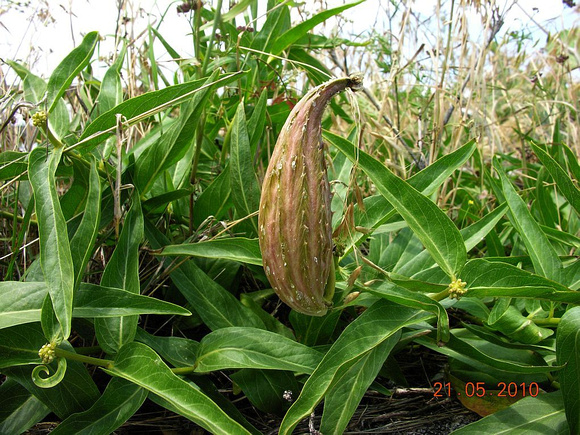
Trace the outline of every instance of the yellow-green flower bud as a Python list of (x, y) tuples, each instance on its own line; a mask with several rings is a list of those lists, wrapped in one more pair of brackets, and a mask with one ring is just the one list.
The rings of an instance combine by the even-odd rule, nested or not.
[(32, 115), (32, 122), (34, 126), (38, 127), (42, 126), (46, 123), (47, 119), (47, 113), (44, 111), (40, 111)]
[(55, 348), (56, 350), (56, 343), (48, 343), (44, 345), (43, 345), (39, 351), (38, 354), (44, 364), (48, 364), (52, 362), (54, 359), (56, 355)]
[(459, 300), (462, 296), (466, 294), (467, 292), (466, 286), (467, 284), (460, 279), (456, 279), (450, 283), (449, 288), (448, 286), (449, 296), (450, 298)]

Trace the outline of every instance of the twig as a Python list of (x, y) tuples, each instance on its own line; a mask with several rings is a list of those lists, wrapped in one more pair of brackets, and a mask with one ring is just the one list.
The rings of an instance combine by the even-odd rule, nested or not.
[[(443, 126), (447, 125), (455, 109), (455, 107), (461, 103), (463, 94), (465, 89), (469, 83), (471, 79), (472, 71), (469, 71), (462, 84), (460, 91), (456, 97), (455, 103), (452, 103), (445, 114), (443, 122)], [(485, 46), (483, 50), (485, 52), (503, 25), (504, 22), (502, 18), (499, 14), (497, 7), (493, 13), (491, 32), (489, 36)], [(485, 54), (482, 54), (478, 59), (475, 68), (475, 70), (479, 69), (480, 65), (485, 59)]]
[[(400, 131), (396, 127), (387, 115), (382, 114), (382, 117), (385, 122), (393, 132), (397, 141), (402, 145), (419, 169), (423, 169), (425, 166), (425, 159), (421, 154), (417, 155), (411, 147), (402, 139)], [(331, 52), (331, 58), (335, 64), (343, 73), (348, 75), (348, 69), (346, 65), (342, 65), (333, 49)], [(363, 87), (362, 91), (374, 107), (380, 111), (381, 107), (372, 94), (366, 87)], [(417, 52), (414, 57), (418, 54)]]

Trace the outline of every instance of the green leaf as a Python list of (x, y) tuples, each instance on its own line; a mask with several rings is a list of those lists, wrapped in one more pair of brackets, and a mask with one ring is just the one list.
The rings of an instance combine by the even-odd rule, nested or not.
[(507, 408), (453, 432), (453, 435), (543, 435), (547, 433), (555, 435), (567, 435), (571, 433), (567, 423), (563, 407), (563, 401), (561, 392), (557, 391), (549, 394), (541, 394), (536, 397), (526, 397)]
[(548, 337), (553, 335), (554, 331), (550, 329), (537, 326), (532, 320), (525, 316), (514, 306), (510, 305), (501, 315), (495, 316), (493, 309), (486, 324), (492, 329), (498, 331), (511, 338), (522, 343), (533, 344), (538, 343)]
[[(241, 326), (265, 328), (264, 324), (259, 317), (246, 307), (233, 295), (213, 280), (206, 274), (192, 261), (186, 261), (176, 268), (165, 262), (163, 267), (172, 267), (170, 278), (209, 328), (213, 330), (226, 327)], [(147, 238), (153, 249), (158, 249), (168, 244), (168, 239), (147, 220), (145, 228)]]
[(132, 125), (186, 100), (196, 93), (214, 85), (224, 85), (237, 78), (243, 72), (238, 72), (222, 76), (214, 83), (206, 84), (206, 79), (202, 79), (168, 87), (158, 91), (149, 92), (125, 101), (101, 115), (85, 128), (76, 146), (84, 153), (91, 150), (108, 136), (115, 133), (117, 125), (117, 114), (123, 115), (126, 125)]
[(252, 48), (261, 51), (266, 52), (270, 51), (269, 47), (272, 46), (278, 36), (285, 33), (291, 27), (290, 12), (288, 7), (286, 4), (274, 6), (274, 4), (270, 4), (271, 8), (267, 15), (265, 23), (252, 41)]
[(0, 282), (0, 293), (2, 296), (2, 304), (0, 304), (0, 329), (22, 324), (40, 321), (40, 312), (44, 299), (47, 294), (46, 282), (14, 282), (8, 281), (6, 282)]
[[(51, 388), (40, 388), (33, 383), (32, 376), (33, 366), (29, 365), (6, 368), (2, 370), (8, 377), (14, 379), (38, 399), (61, 419), (65, 419), (71, 414), (89, 409), (100, 396), (99, 391), (84, 365), (80, 362), (69, 360), (67, 369), (63, 379), (59, 384)], [(74, 353), (74, 349), (67, 342), (63, 342), (60, 346)], [(42, 336), (38, 328), (35, 336)]]
[(218, 76), (217, 70), (193, 96), (191, 100), (183, 103), (180, 108), (180, 115), (177, 121), (172, 124), (165, 133), (161, 135), (160, 139), (152, 144), (137, 158), (135, 168), (135, 183), (142, 196), (148, 193), (157, 177), (167, 169), (179, 161), (193, 144), (201, 115), (212, 89), (221, 80), (216, 80)]
[[(548, 373), (561, 368), (560, 366), (548, 366), (540, 356), (535, 355), (534, 364), (529, 364), (528, 361), (523, 361), (522, 355), (518, 354), (514, 349), (510, 349), (509, 360), (499, 356), (498, 350), (499, 346), (491, 345), (485, 342), (485, 346), (481, 345), (482, 340), (472, 341), (474, 340), (460, 338), (462, 330), (454, 329), (451, 334), (450, 340), (444, 346), (440, 347), (435, 340), (429, 337), (423, 337), (415, 339), (416, 342), (438, 352), (461, 361), (484, 372), (492, 370), (496, 372), (499, 370), (509, 373), (519, 373), (523, 374), (538, 373)], [(527, 351), (522, 351), (523, 354), (527, 354)]]
[[(409, 184), (424, 195), (429, 196), (434, 193), (445, 180), (456, 170), (466, 162), (476, 149), (477, 145), (473, 139), (454, 152), (440, 158), (407, 180)], [(396, 214), (391, 204), (381, 195), (375, 195), (364, 199), (365, 210), (363, 212), (355, 205), (355, 221), (357, 225), (369, 229), (375, 229), (380, 225), (386, 222)], [(341, 141), (342, 146), (337, 148), (352, 161), (357, 160), (358, 150), (354, 145)], [(323, 130), (323, 137), (333, 145), (336, 139), (343, 139)], [(358, 245), (368, 238), (368, 234), (363, 234), (353, 241), (353, 245)], [(345, 257), (352, 250), (352, 245), (346, 249)]]
[(297, 395), (300, 389), (298, 382), (293, 374), (286, 371), (243, 369), (230, 376), (233, 380), (242, 390), (251, 403), (262, 412), (275, 414), (282, 417), (290, 406), (290, 403), (284, 399), (284, 393), (291, 390), (292, 394)]
[(193, 189), (179, 189), (175, 190), (171, 190), (154, 197), (150, 198), (143, 203), (143, 209), (146, 214), (152, 213), (157, 214), (163, 213), (169, 203), (190, 195), (193, 193)]
[(96, 161), (92, 158), (89, 179), (89, 187), (84, 212), (79, 226), (70, 241), (70, 246), (75, 276), (75, 288), (78, 288), (84, 275), (85, 269), (94, 251), (94, 245), (98, 234), (100, 221), (101, 208), (101, 192), (100, 179), (96, 165)]
[[(86, 283), (82, 283), (75, 296), (73, 311), (73, 318), (106, 318), (140, 314), (191, 315), (189, 311), (184, 308), (162, 300), (135, 294), (123, 290)], [(0, 292), (3, 298), (3, 302), (0, 306), (0, 329), (27, 323), (37, 322), (41, 321), (41, 309), (47, 293), (46, 284), (41, 282), (8, 282), (0, 283)]]
[(99, 32), (93, 31), (86, 35), (80, 45), (71, 51), (55, 69), (49, 79), (47, 86), (47, 101), (48, 113), (52, 112), (61, 96), (64, 94), (74, 79), (89, 62), (95, 49), (96, 44), (99, 39)]
[(74, 414), (70, 416), (58, 425), (51, 433), (55, 435), (80, 434), (87, 435), (108, 434), (112, 433), (126, 421), (141, 407), (147, 396), (147, 391), (136, 385), (121, 378), (112, 378), (100, 398), (86, 411)]
[(43, 345), (46, 344), (46, 339), (43, 334), (39, 323), (28, 325), (20, 325), (0, 330), (0, 369), (13, 366), (33, 364), (40, 364), (41, 362), (38, 352)]
[(25, 173), (28, 168), (27, 160), (30, 153), (19, 152), (13, 151), (3, 151), (0, 155), (0, 180), (5, 180), (20, 176)]
[[(62, 330), (62, 338), (66, 339), (70, 334), (71, 326), (74, 286), (74, 270), (66, 224), (60, 205), (55, 183), (55, 173), (62, 154), (62, 149), (54, 149), (47, 158), (46, 150), (42, 148), (36, 148), (30, 153), (29, 162), (29, 178), (34, 191), (36, 212), (38, 221), (41, 266), (54, 309), (55, 314)], [(46, 337), (51, 341), (58, 337)]]
[[(260, 298), (256, 298), (250, 293), (240, 293), (240, 300), (243, 305), (247, 307), (262, 320), (265, 326), (265, 329), (269, 331), (274, 332), (280, 335), (294, 340), (295, 338), (293, 331), (279, 320), (275, 316), (277, 312), (270, 313), (261, 307), (264, 301)], [(257, 293), (262, 293), (270, 295), (274, 294), (273, 290), (258, 290)]]
[(91, 121), (92, 121), (102, 114), (110, 110), (121, 103), (123, 99), (123, 92), (120, 73), (123, 63), (126, 51), (126, 47), (124, 46), (117, 55), (115, 62), (108, 68), (103, 77), (98, 95), (96, 101), (98, 102), (95, 107), (91, 116)]
[(464, 241), (455, 225), (444, 212), (437, 207), (433, 202), (414, 188), (408, 183), (396, 176), (380, 162), (361, 150), (356, 149), (352, 143), (338, 136), (329, 133), (324, 136), (331, 139), (331, 143), (342, 151), (352, 160), (358, 162), (359, 167), (368, 175), (379, 191), (405, 220), (443, 271), (452, 278), (460, 271), (466, 261), (467, 256)]
[[(469, 226), (460, 230), (460, 233), (465, 241), (466, 252), (471, 251), (495, 226), (504, 215), (508, 206), (504, 203), (499, 206), (476, 222)], [(424, 250), (418, 254), (413, 253), (411, 258), (400, 259), (392, 271), (404, 276), (413, 277), (417, 274), (424, 273), (428, 269), (437, 264), (431, 257), (428, 251)]]
[(90, 284), (84, 282), (75, 297), (75, 306), (73, 312), (73, 317), (84, 318), (115, 318), (121, 316), (135, 316), (142, 314), (179, 315), (187, 316), (192, 314), (187, 309), (165, 301), (133, 293), (129, 291)]
[(147, 345), (153, 349), (166, 360), (175, 367), (185, 367), (194, 365), (199, 346), (199, 343), (193, 340), (174, 336), (167, 337), (154, 335), (148, 333), (142, 329), (138, 327), (136, 336), (136, 340)]
[(196, 371), (201, 373), (231, 368), (271, 369), (293, 371), (301, 373), (311, 373), (323, 357), (320, 352), (275, 333), (259, 329), (233, 327), (235, 328), (223, 328), (206, 335), (201, 341), (196, 362)]
[[(247, 123), (244, 110), (244, 106), (243, 101), (239, 103), (231, 128), (230, 184), (232, 200), (240, 218), (248, 216), (255, 212), (258, 208), (260, 199), (260, 190), (254, 170), (252, 162), (253, 162), (247, 129)], [(250, 218), (251, 225), (245, 225), (247, 235), (257, 235), (257, 217)]]
[(412, 291), (391, 283), (385, 282), (371, 285), (367, 290), (372, 294), (404, 306), (430, 312), (437, 316), (437, 341), (443, 343), (449, 341), (449, 320), (445, 308), (438, 302), (423, 294)]
[(217, 220), (221, 219), (232, 205), (230, 183), (230, 166), (228, 165), (223, 170), (203, 191), (195, 203), (194, 216), (194, 226), (199, 227), (208, 217), (212, 216)]
[(322, 317), (317, 317), (305, 315), (292, 310), (290, 313), (289, 318), (295, 333), (298, 341), (306, 346), (310, 346), (326, 344), (331, 341), (331, 338), (336, 328), (341, 312), (340, 310), (332, 310)]
[(113, 368), (104, 371), (112, 375), (121, 377), (150, 391), (167, 401), (182, 415), (214, 434), (230, 435), (235, 434), (247, 434), (251, 433), (231, 418), (217, 405), (198, 389), (171, 372), (169, 368), (153, 350), (141, 343), (133, 342), (127, 344), (121, 348), (116, 357)]
[(0, 387), (0, 433), (7, 435), (17, 435), (23, 433), (32, 426), (40, 421), (49, 414), (50, 409), (32, 395), (23, 387), (11, 378), (7, 378)]
[(498, 262), (492, 262), (482, 259), (474, 259), (467, 262), (460, 276), (463, 281), (467, 283), (468, 291), (467, 296), (480, 298), (489, 297), (505, 297), (524, 298), (543, 299), (555, 302), (560, 302), (580, 304), (580, 292), (572, 291), (558, 283), (528, 272), (510, 264)]
[[(139, 269), (139, 245), (143, 239), (144, 229), (143, 216), (138, 196), (135, 192), (132, 199), (132, 205), (127, 215), (116, 247), (103, 273), (101, 280), (101, 286), (118, 288), (137, 295), (140, 293)], [(114, 354), (126, 343), (132, 341), (135, 335), (139, 316), (133, 315), (107, 319), (95, 319), (95, 331), (100, 346), (109, 354)]]
[(252, 114), (247, 123), (247, 131), (249, 134), (249, 140), (251, 152), (251, 155), (255, 155), (260, 140), (264, 134), (264, 128), (266, 120), (266, 111), (268, 91), (265, 87), (254, 107)]
[(284, 50), (305, 35), (317, 25), (325, 21), (329, 18), (338, 14), (363, 2), (365, 0), (358, 0), (358, 1), (331, 9), (324, 10), (311, 18), (296, 25), (278, 37), (273, 44), (270, 50), (271, 54), (278, 55)]
[(279, 431), (280, 435), (288, 435), (304, 417), (309, 416), (316, 406), (324, 397), (333, 383), (343, 366), (349, 366), (364, 354), (373, 349), (394, 335), (403, 327), (423, 321), (431, 315), (380, 300), (374, 304), (355, 320), (347, 326), (341, 335), (332, 346), (305, 384), (301, 393), (288, 412), (283, 420)]
[(526, 204), (518, 194), (501, 167), (498, 160), (494, 160), (494, 166), (500, 177), (503, 191), (507, 203), (510, 210), (508, 214), (510, 221), (524, 242), (532, 261), (535, 270), (537, 274), (553, 280), (559, 282), (561, 277), (562, 268), (562, 264), (553, 247), (531, 214)]
[(562, 317), (557, 332), (556, 349), (557, 363), (565, 366), (559, 373), (559, 379), (564, 400), (564, 405), (567, 419), (570, 429), (570, 433), (577, 433), (580, 429), (580, 385), (579, 381), (580, 361), (580, 307), (572, 307)]
[(344, 366), (337, 374), (333, 383), (326, 396), (324, 404), (324, 410), (320, 427), (320, 433), (334, 433), (339, 434), (344, 432), (365, 393), (377, 376), (379, 371), (393, 348), (399, 341), (401, 334), (399, 330), (398, 332), (367, 353), (363, 355), (350, 366)]
[[(254, 435), (263, 435), (259, 431), (248, 422), (243, 415), (229, 399), (223, 396), (209, 378), (204, 376), (195, 376), (195, 383), (188, 378), (184, 378), (192, 387), (198, 389), (206, 395), (222, 409), (226, 414), (239, 423)], [(148, 399), (149, 399), (158, 405), (174, 413), (179, 414), (179, 410), (170, 402), (150, 392)]]
[(580, 190), (575, 185), (568, 175), (555, 159), (538, 146), (532, 142), (530, 144), (534, 152), (540, 161), (548, 171), (554, 180), (558, 189), (564, 196), (577, 213), (580, 213)]
[(237, 237), (235, 238), (227, 238), (189, 244), (173, 245), (166, 246), (158, 255), (163, 256), (195, 256), (207, 258), (218, 258), (262, 266), (262, 260), (259, 246), (258, 239), (250, 239)]

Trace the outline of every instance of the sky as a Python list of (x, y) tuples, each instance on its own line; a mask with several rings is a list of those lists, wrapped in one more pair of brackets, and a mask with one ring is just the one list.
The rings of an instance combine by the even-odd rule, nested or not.
[[(117, 0), (30, 0), (28, 7), (13, 7), (14, 0), (0, 0), (0, 58), (20, 61), (30, 66), (33, 72), (46, 78), (61, 60), (82, 40), (82, 36), (92, 30), (98, 30), (105, 40), (100, 43), (99, 56), (106, 56), (112, 51), (117, 15)], [(562, 4), (562, 0), (518, 0), (497, 0), (502, 12), (507, 11), (504, 30), (518, 30), (525, 27), (536, 37), (543, 38), (544, 30), (553, 31), (579, 25), (580, 15)], [(159, 23), (161, 15), (167, 12), (159, 31), (183, 57), (193, 56), (189, 24), (186, 14), (176, 14), (178, 2), (166, 0), (126, 0), (128, 13), (138, 18), (134, 21), (135, 34), (139, 33), (149, 23)], [(345, 13), (351, 22), (344, 26), (344, 30), (357, 34), (364, 33), (369, 27), (378, 28), (388, 26), (387, 10), (388, 0), (368, 0)], [(433, 16), (436, 0), (417, 0), (412, 3), (412, 10), (426, 17)], [(344, 0), (305, 0), (313, 4), (313, 10), (319, 8), (322, 1), (330, 8), (345, 4)], [(330, 31), (335, 24), (329, 20), (320, 31)], [(260, 0), (260, 11), (264, 13), (266, 1)], [(161, 56), (161, 67), (165, 61), (170, 64), (170, 58)], [(478, 19), (473, 19), (474, 26), (480, 25)], [(160, 46), (156, 46), (157, 53), (163, 51)], [(7, 73), (7, 68), (0, 63), (0, 67)], [(225, 9), (229, 1), (224, 1)], [(262, 24), (259, 20), (257, 28)]]

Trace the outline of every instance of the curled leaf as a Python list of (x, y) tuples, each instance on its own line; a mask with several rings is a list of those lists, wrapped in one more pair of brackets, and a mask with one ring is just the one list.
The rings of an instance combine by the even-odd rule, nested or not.
[(57, 385), (61, 382), (65, 375), (67, 367), (67, 363), (65, 358), (59, 358), (57, 361), (57, 369), (55, 373), (51, 376), (45, 378), (40, 375), (41, 371), (48, 375), (51, 373), (47, 365), (39, 365), (34, 368), (31, 376), (33, 381), (35, 385), (41, 388), (51, 388)]

